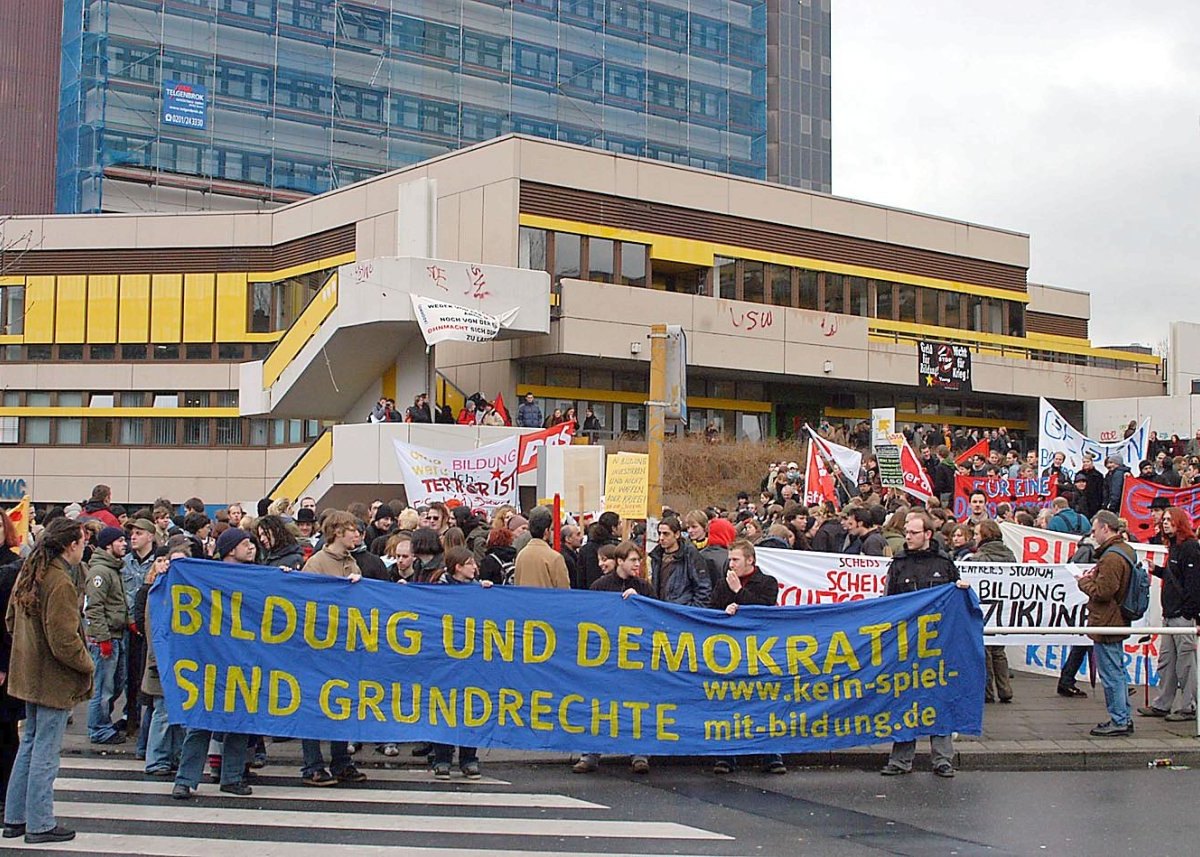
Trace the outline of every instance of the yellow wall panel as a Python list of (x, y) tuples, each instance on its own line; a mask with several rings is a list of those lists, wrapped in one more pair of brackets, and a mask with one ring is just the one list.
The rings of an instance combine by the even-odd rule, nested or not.
[(248, 308), (248, 298), (247, 275), (243, 273), (221, 273), (216, 275), (216, 341), (220, 343), (246, 342)]
[(87, 305), (87, 334), (86, 338), (89, 343), (116, 343), (117, 337), (118, 285), (119, 281), (118, 275), (93, 275), (88, 278)]
[(120, 278), (120, 293), (118, 333), (120, 343), (147, 343), (149, 339), (150, 293), (150, 276), (141, 274), (122, 274)]
[(57, 277), (55, 326), (56, 330), (56, 341), (60, 343), (83, 343), (85, 339), (87, 299), (87, 275), (72, 275)]
[(179, 274), (154, 274), (151, 281), (150, 326), (151, 343), (177, 343), (181, 341), (182, 330), (183, 276)]
[(52, 343), (54, 339), (55, 293), (55, 276), (31, 276), (26, 279), (25, 308), (24, 341), (28, 343)]
[(183, 304), (183, 342), (210, 343), (214, 341), (215, 281), (215, 274), (185, 274), (184, 279)]

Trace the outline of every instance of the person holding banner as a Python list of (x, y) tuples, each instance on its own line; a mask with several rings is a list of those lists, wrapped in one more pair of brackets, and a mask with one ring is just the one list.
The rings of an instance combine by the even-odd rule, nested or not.
[[(888, 573), (885, 597), (953, 583), (961, 588), (967, 588), (968, 584), (961, 580), (956, 566), (934, 540), (934, 526), (931, 518), (923, 512), (912, 512), (907, 518), (904, 531), (905, 547), (893, 560)], [(952, 778), (955, 774), (953, 763), (954, 750), (952, 735), (930, 735), (931, 757), (934, 775), (944, 778)], [(880, 772), (884, 777), (911, 774), (916, 748), (916, 740), (894, 742), (888, 761)]]

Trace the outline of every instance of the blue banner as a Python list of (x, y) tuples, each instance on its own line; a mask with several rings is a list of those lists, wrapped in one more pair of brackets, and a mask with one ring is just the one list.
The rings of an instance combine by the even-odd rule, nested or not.
[(207, 88), (200, 84), (191, 84), (174, 81), (164, 81), (162, 122), (166, 124), (202, 130), (206, 128), (207, 102)]
[(373, 742), (428, 740), (461, 745), (667, 755), (816, 751), (952, 732), (979, 734), (982, 726), (984, 659), (981, 612), (972, 590), (943, 586), (907, 595), (808, 607), (745, 607), (735, 615), (615, 594), (504, 587), (387, 584), (188, 559), (175, 561), (150, 593), (150, 622), (171, 723), (242, 733)]

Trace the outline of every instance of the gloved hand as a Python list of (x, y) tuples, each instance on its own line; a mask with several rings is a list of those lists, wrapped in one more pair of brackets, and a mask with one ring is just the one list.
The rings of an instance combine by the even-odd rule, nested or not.
[(107, 659), (111, 658), (113, 655), (113, 644), (111, 640), (106, 640), (97, 643), (97, 645), (101, 654), (102, 658)]
[(141, 635), (141, 633), (136, 622), (130, 622), (128, 626), (129, 631), (136, 635)]

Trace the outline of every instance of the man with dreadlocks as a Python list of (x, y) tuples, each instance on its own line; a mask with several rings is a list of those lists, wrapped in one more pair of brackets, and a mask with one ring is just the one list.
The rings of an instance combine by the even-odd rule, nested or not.
[(53, 804), (53, 792), (64, 731), (72, 706), (91, 697), (94, 665), (87, 648), (76, 590), (67, 569), (81, 563), (85, 544), (81, 523), (61, 517), (49, 523), (18, 574), (7, 611), (6, 624), (12, 638), (8, 680), (10, 694), (26, 702), (26, 720), (5, 801), (3, 838), (22, 836), (30, 844), (69, 841), (76, 833), (57, 824)]

